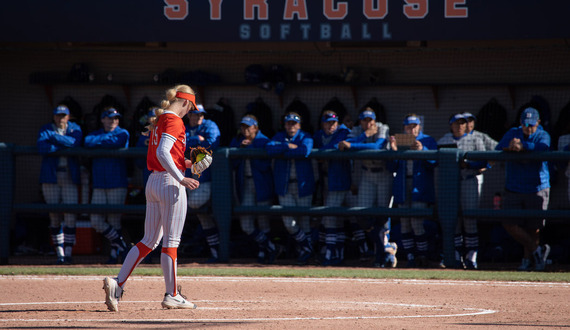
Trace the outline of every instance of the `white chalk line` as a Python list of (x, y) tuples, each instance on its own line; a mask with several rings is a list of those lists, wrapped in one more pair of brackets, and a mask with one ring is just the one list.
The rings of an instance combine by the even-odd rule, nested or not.
[[(301, 278), (279, 277), (263, 277), (211, 276), (177, 276), (178, 280), (203, 282), (260, 282), (258, 281), (281, 283), (325, 283), (354, 282), (374, 284), (389, 284), (426, 285), (457, 286), (486, 286), (490, 285), (504, 287), (551, 287), (570, 288), (570, 283), (566, 282), (537, 282), (491, 281), (457, 280), (428, 280), (406, 279), (366, 279), (344, 278)], [(0, 281), (8, 279), (25, 280), (78, 280), (101, 281), (105, 276), (82, 276), (44, 275), (40, 276), (30, 275), (0, 275)], [(162, 276), (131, 276), (128, 281), (164, 281)]]
[[(70, 319), (66, 318), (62, 319), (26, 319), (22, 318), (16, 319), (0, 319), (0, 322), (95, 322), (118, 323), (143, 323), (152, 322), (175, 323), (187, 323), (210, 322), (222, 323), (226, 322), (264, 322), (287, 321), (314, 320), (348, 320), (393, 319), (420, 318), (444, 318), (483, 315), (496, 313), (498, 311), (493, 310), (476, 308), (462, 308), (445, 306), (446, 309), (460, 309), (462, 312), (450, 314), (422, 315), (393, 315), (371, 316), (299, 317), (248, 318), (222, 318), (216, 319), (212, 318), (192, 319), (185, 318), (183, 319), (127, 319), (123, 318), (117, 319)], [(321, 305), (325, 303), (339, 306), (343, 304), (383, 306), (414, 308), (442, 308), (442, 306), (378, 302), (331, 301), (314, 301), (315, 304), (321, 304), (317, 312), (324, 310)], [(57, 304), (61, 305), (68, 304), (78, 305), (85, 304), (103, 304), (103, 301), (86, 301), (84, 302), (37, 302), (15, 303), (0, 303), (0, 306), (52, 305)], [(202, 300), (194, 302), (209, 303), (213, 304), (220, 303), (260, 304), (273, 303), (277, 303), (277, 301), (268, 301), (228, 300), (230, 301), (214, 300)], [(197, 310), (244, 310), (244, 306), (234, 308), (230, 307), (201, 307)], [(122, 301), (121, 304), (130, 303), (160, 303), (156, 301)], [(362, 308), (348, 308), (353, 310), (362, 310)], [(347, 308), (338, 308), (336, 309), (346, 311)]]

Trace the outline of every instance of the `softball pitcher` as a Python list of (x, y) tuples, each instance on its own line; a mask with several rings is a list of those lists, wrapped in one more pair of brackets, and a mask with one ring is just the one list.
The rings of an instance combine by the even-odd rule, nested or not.
[(146, 208), (145, 231), (143, 239), (131, 248), (116, 278), (105, 277), (103, 288), (106, 294), (106, 305), (110, 311), (118, 311), (118, 301), (122, 297), (123, 289), (128, 278), (134, 269), (146, 255), (156, 248), (162, 239), (161, 265), (164, 277), (166, 291), (161, 307), (172, 309), (194, 309), (196, 305), (188, 301), (180, 293), (180, 286), (176, 286), (177, 258), (177, 250), (186, 218), (187, 206), (186, 189), (196, 189), (199, 185), (198, 181), (184, 176), (185, 169), (193, 166), (190, 161), (183, 158), (186, 147), (186, 136), (184, 124), (182, 119), (191, 109), (196, 109), (195, 93), (188, 85), (178, 85), (166, 91), (166, 99), (161, 102), (161, 109), (156, 110), (156, 119), (150, 125), (150, 139), (147, 156), (147, 166), (152, 172), (148, 180), (145, 193), (147, 201)]

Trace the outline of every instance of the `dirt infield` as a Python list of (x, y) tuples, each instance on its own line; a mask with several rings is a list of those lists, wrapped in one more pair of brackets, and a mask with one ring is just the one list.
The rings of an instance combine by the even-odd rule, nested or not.
[(186, 296), (198, 305), (197, 310), (163, 310), (160, 305), (164, 290), (163, 277), (149, 277), (133, 276), (129, 281), (118, 313), (108, 312), (103, 302), (102, 277), (82, 276), (0, 276), (0, 328), (118, 328), (263, 329), (339, 329), (420, 328), (424, 329), (449, 328), (493, 328), (507, 325), (509, 329), (548, 328), (568, 328), (570, 323), (570, 283), (490, 282), (427, 280), (403, 280), (230, 277), (180, 277), (179, 281)]

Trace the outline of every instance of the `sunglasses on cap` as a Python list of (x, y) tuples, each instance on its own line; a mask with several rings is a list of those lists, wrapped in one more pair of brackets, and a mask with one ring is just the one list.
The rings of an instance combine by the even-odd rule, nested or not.
[(288, 115), (284, 118), (285, 123), (286, 122), (291, 121), (296, 121), (294, 122), (300, 123), (301, 118), (298, 115), (290, 114)]
[(121, 115), (116, 109), (112, 108), (111, 108), (101, 114), (101, 118), (109, 117), (110, 118), (121, 117)]
[(336, 114), (332, 113), (329, 113), (322, 116), (322, 122), (334, 121), (338, 121), (338, 116)]

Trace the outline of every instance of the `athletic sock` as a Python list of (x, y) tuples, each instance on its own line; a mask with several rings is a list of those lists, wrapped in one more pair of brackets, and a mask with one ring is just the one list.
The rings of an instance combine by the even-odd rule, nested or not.
[(352, 234), (353, 240), (354, 240), (358, 248), (360, 253), (363, 254), (367, 253), (369, 249), (366, 240), (365, 232), (364, 231), (357, 223), (352, 222), (350, 223), (350, 227)]
[(105, 229), (102, 233), (102, 235), (108, 239), (111, 243), (113, 245), (118, 249), (121, 250), (126, 250), (127, 248), (126, 244), (124, 241), (122, 235), (121, 237), (120, 229), (116, 229), (110, 225), (108, 225), (107, 229)]
[(420, 256), (427, 256), (428, 252), (428, 246), (427, 237), (426, 233), (421, 235), (415, 235), (414, 237), (416, 244), (417, 254)]
[(464, 254), (463, 243), (464, 245), (463, 239), (463, 235), (461, 234), (455, 234), (454, 237), (455, 257), (456, 262), (461, 262), (462, 257)]
[(407, 232), (409, 233), (402, 233), (402, 238), (401, 238), (404, 252), (407, 256), (411, 255), (415, 255), (415, 244), (413, 236), (411, 232)]
[(134, 246), (132, 247), (127, 255), (117, 278), (118, 283), (122, 287), (138, 264), (142, 261), (142, 259), (148, 255), (152, 250), (141, 242), (139, 242)]
[(65, 256), (64, 249), (64, 234), (62, 228), (63, 227), (50, 227), (50, 231), (53, 245), (55, 249), (56, 254), (59, 260)]
[(337, 229), (335, 228), (326, 228), (325, 231), (325, 239), (326, 247), (324, 259), (326, 260), (330, 260), (334, 257), (335, 257), (336, 252), (335, 254), (337, 239)]
[(72, 249), (76, 242), (76, 228), (74, 227), (68, 227), (64, 226), (63, 229), (64, 241), (63, 245), (64, 249), (64, 253), (65, 257), (71, 257), (72, 255)]
[(219, 258), (219, 244), (220, 246), (219, 234), (218, 229), (214, 227), (203, 231), (206, 237), (207, 243), (209, 247), (211, 255), (212, 258), (217, 259)]
[(342, 230), (337, 232), (336, 247), (336, 257), (341, 260), (344, 260), (344, 251), (345, 247), (346, 233)]
[(479, 247), (479, 243), (478, 234), (476, 233), (467, 233), (469, 234), (465, 234), (465, 249), (467, 250), (466, 259), (474, 263), (476, 263), (477, 259), (477, 254)]
[(161, 265), (164, 277), (165, 283), (165, 292), (170, 294), (175, 297), (177, 293), (176, 286), (177, 264), (177, 248), (165, 248), (163, 247), (161, 252)]
[(301, 249), (306, 251), (307, 252), (312, 253), (312, 247), (308, 237), (300, 228), (296, 233), (292, 235), (293, 237), (297, 242), (300, 248)]
[(258, 247), (259, 251), (266, 251), (268, 248), (268, 239), (264, 232), (263, 232), (256, 228), (249, 236), (258, 244)]

